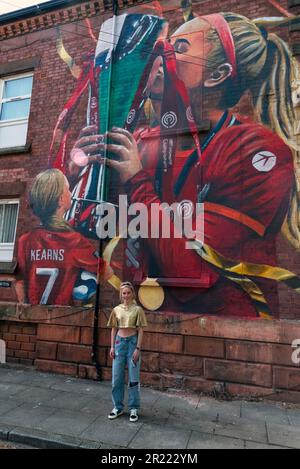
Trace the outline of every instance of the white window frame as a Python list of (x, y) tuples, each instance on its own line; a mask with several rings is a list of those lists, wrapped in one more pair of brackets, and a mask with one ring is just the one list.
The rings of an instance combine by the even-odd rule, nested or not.
[[(17, 74), (6, 76), (0, 78), (0, 115), (1, 117), (2, 105), (9, 102), (15, 102), (20, 101), (26, 99), (30, 99), (30, 106), (31, 104), (32, 91), (29, 95), (24, 95), (16, 96), (12, 98), (3, 98), (4, 88), (6, 82), (10, 81), (29, 77), (33, 77), (34, 73), (32, 72), (25, 72), (27, 73)], [(25, 118), (19, 118), (3, 120), (0, 120), (0, 128), (1, 128), (23, 124), (27, 124), (26, 135), (27, 135), (30, 110), (29, 111), (29, 115)], [(15, 145), (9, 144), (8, 147), (11, 147)], [(25, 144), (27, 142), (24, 142), (24, 146)]]
[[(17, 204), (17, 213), (15, 227), (14, 234), (14, 238), (13, 242), (9, 243), (0, 242), (0, 262), (11, 262), (13, 258), (13, 255), (16, 238), (16, 235), (18, 220), (19, 213), (20, 203), (19, 199), (0, 199), (0, 205), (4, 205)], [(2, 230), (2, 225), (0, 223), (0, 234)], [(2, 223), (4, 223), (4, 216), (3, 219)]]

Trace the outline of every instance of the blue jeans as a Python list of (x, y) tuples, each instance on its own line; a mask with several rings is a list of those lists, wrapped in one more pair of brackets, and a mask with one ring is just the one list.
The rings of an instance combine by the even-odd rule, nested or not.
[(139, 409), (140, 405), (140, 364), (141, 360), (140, 356), (137, 363), (133, 363), (132, 356), (137, 345), (138, 336), (135, 335), (124, 338), (117, 335), (115, 342), (115, 358), (113, 359), (112, 374), (112, 398), (114, 406), (119, 410), (123, 410), (124, 404), (123, 405), (125, 386), (125, 369), (127, 363), (128, 373), (128, 409)]

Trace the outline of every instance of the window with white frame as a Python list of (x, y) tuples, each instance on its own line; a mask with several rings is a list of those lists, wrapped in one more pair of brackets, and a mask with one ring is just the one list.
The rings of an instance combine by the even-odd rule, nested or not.
[(22, 146), (26, 145), (28, 123), (30, 108), (33, 78), (33, 72), (20, 75), (16, 75), (8, 77), (0, 78), (0, 149)]
[(13, 255), (15, 240), (17, 224), (19, 207), (19, 201), (15, 199), (1, 200), (0, 198), (0, 262), (11, 262), (13, 258)]

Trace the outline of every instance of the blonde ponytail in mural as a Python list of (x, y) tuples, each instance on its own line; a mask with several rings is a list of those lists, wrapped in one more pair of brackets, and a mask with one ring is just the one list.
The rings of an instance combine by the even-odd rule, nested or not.
[(270, 34), (268, 39), (273, 51), (271, 62), (269, 66), (270, 73), (269, 78), (265, 83), (263, 90), (270, 95), (268, 100), (263, 98), (263, 91), (255, 102), (257, 113), (263, 123), (268, 126), (279, 135), (292, 150), (294, 160), (295, 178), (295, 185), (286, 219), (282, 227), (282, 232), (288, 240), (296, 249), (300, 249), (300, 218), (299, 214), (300, 204), (300, 141), (296, 134), (299, 117), (299, 110), (297, 116), (297, 110), (294, 95), (296, 82), (299, 81), (299, 63), (292, 57), (289, 49), (284, 41), (274, 34)]
[[(296, 115), (295, 103), (293, 96), (296, 87), (300, 88), (300, 70), (298, 62), (294, 59), (286, 43), (274, 33), (268, 34), (265, 28), (269, 25), (279, 25), (289, 20), (285, 18), (263, 18), (256, 20), (250, 20), (243, 16), (232, 13), (221, 13), (228, 23), (231, 30), (235, 46), (237, 63), (238, 78), (236, 85), (228, 81), (227, 86), (231, 87), (230, 93), (223, 93), (224, 97), (219, 105), (226, 107), (231, 107), (235, 105), (246, 90), (251, 90), (255, 113), (257, 120), (275, 132), (292, 150), (294, 157), (294, 161), (296, 185), (291, 201), (289, 211), (283, 226), (282, 231), (291, 244), (298, 249), (300, 248), (300, 218), (299, 214), (300, 204), (300, 139), (296, 139), (296, 130), (295, 126), (300, 117)], [(209, 58), (210, 69), (226, 61), (223, 49), (218, 38), (216, 31), (212, 30), (208, 35), (208, 40), (212, 40), (213, 48)]]
[(30, 205), (34, 214), (41, 220), (42, 226), (51, 231), (73, 231), (72, 227), (62, 218), (57, 216), (56, 212), (59, 207), (59, 200), (64, 191), (65, 183), (65, 176), (57, 169), (49, 169), (37, 175), (34, 181), (29, 195), (30, 201)]

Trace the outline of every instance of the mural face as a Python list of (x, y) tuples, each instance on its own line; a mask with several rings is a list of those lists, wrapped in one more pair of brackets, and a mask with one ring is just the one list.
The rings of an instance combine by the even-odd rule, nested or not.
[[(137, 287), (139, 300), (146, 309), (271, 319), (278, 316), (277, 286), (279, 281), (298, 291), (300, 278), (279, 265), (276, 254), (276, 239), (281, 231), (294, 248), (299, 247), (299, 235), (296, 166), (298, 147), (296, 132), (299, 81), (299, 67), (286, 44), (278, 35), (268, 32), (268, 25), (285, 23), (286, 17), (252, 19), (233, 13), (219, 13), (204, 15), (192, 10), (189, 2), (182, 2), (181, 23), (175, 30), (161, 14), (136, 13), (121, 15), (105, 21), (101, 27), (95, 53), (82, 71), (75, 68), (60, 42), (58, 51), (78, 81), (77, 88), (58, 118), (50, 151), (49, 165), (53, 168), (37, 176), (31, 192), (31, 207), (41, 222), (40, 227), (20, 239), (19, 248), (20, 280), (18, 284), (19, 299), (35, 304), (86, 304), (93, 300), (97, 281), (106, 282), (118, 290), (122, 279), (132, 281)], [(66, 151), (68, 134), (79, 97), (89, 89), (87, 119), (69, 155)], [(120, 195), (127, 197), (129, 208), (125, 214), (108, 200), (109, 176), (113, 170), (121, 177)], [(103, 252), (96, 252), (104, 231), (103, 217), (108, 214), (106, 222), (117, 220), (118, 226), (110, 233)], [(168, 223), (169, 235), (151, 236), (151, 230), (159, 224)], [(178, 237), (178, 213), (182, 224), (189, 217), (190, 229)], [(115, 254), (118, 244), (123, 244), (123, 265), (119, 264)], [(58, 152), (52, 150), (59, 134), (61, 138)], [(155, 217), (154, 206), (160, 210), (159, 218)], [(280, 5), (272, 1), (279, 9), (281, 14), (285, 13)], [(211, 130), (202, 131), (208, 121)], [(141, 236), (142, 224), (148, 234)], [(124, 223), (132, 227), (124, 233)], [(240, 111), (244, 102), (248, 105)]]

